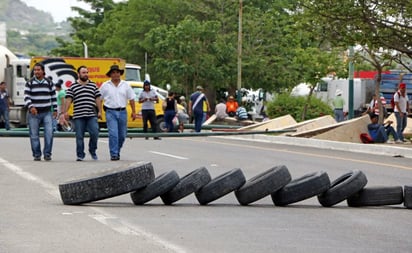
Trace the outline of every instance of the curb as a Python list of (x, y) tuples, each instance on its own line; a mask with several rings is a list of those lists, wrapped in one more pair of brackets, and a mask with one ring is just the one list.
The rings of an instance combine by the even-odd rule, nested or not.
[[(371, 144), (355, 143), (332, 141), (298, 137), (276, 136), (261, 135), (253, 134), (255, 135), (231, 136), (220, 136), (217, 138), (224, 138), (241, 140), (270, 143), (290, 145), (308, 147), (313, 147), (322, 149), (326, 149), (344, 151), (352, 152), (357, 153), (363, 153), (396, 157), (412, 158), (412, 146), (407, 148), (405, 147), (399, 147), (392, 144)], [(409, 146), (411, 145), (405, 144)]]

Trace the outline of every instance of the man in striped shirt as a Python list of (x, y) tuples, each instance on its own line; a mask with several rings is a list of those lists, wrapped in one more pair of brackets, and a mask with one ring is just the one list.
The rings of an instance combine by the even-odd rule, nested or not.
[(83, 161), (85, 157), (84, 146), (84, 142), (85, 130), (90, 134), (88, 149), (90, 155), (93, 160), (99, 160), (96, 153), (99, 131), (98, 123), (97, 119), (101, 117), (102, 102), (101, 101), (101, 94), (96, 84), (89, 80), (88, 74), (88, 70), (86, 66), (81, 66), (77, 69), (78, 75), (78, 80), (70, 86), (70, 87), (66, 92), (66, 99), (63, 112), (60, 118), (61, 124), (65, 124), (68, 117), (67, 112), (72, 102), (74, 103), (73, 114), (74, 126), (76, 134), (76, 153), (77, 157), (76, 161)]
[(44, 146), (43, 153), (45, 162), (51, 160), (53, 141), (53, 120), (57, 115), (57, 103), (55, 87), (51, 81), (45, 77), (45, 73), (44, 66), (40, 63), (36, 63), (33, 68), (34, 76), (26, 83), (24, 91), (24, 98), (25, 104), (28, 109), (28, 117), (29, 131), (32, 153), (35, 161), (40, 161), (42, 154), (39, 133), (40, 125), (43, 124), (44, 128)]

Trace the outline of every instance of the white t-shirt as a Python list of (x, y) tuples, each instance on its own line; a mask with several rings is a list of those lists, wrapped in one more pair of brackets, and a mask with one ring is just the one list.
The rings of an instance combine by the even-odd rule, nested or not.
[[(401, 110), (401, 112), (406, 113), (407, 108), (407, 104), (409, 100), (407, 95), (405, 92), (405, 96), (406, 97), (400, 96), (400, 92), (396, 92), (394, 95), (394, 100), (395, 104), (397, 102), (399, 103), (399, 107)], [(399, 112), (397, 107), (395, 105), (394, 112)]]
[(127, 82), (123, 80), (121, 80), (118, 86), (114, 85), (111, 80), (110, 80), (103, 83), (100, 89), (100, 92), (104, 101), (104, 105), (109, 108), (124, 108), (126, 107), (129, 100), (134, 100), (136, 96), (135, 92), (133, 90)]

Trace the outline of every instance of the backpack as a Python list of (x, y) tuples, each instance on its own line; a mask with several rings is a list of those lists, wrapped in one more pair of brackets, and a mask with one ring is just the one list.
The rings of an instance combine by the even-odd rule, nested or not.
[(399, 93), (398, 94), (399, 97), (400, 95), (399, 91), (398, 91), (394, 93), (390, 101), (393, 111), (395, 107), (394, 97), (395, 93)]

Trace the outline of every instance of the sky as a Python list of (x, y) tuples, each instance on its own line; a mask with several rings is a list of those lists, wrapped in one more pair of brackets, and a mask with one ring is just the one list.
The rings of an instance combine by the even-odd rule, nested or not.
[(27, 4), (27, 5), (43, 11), (48, 12), (52, 15), (55, 22), (59, 22), (64, 21), (69, 17), (74, 16), (76, 16), (77, 12), (72, 12), (71, 10), (71, 6), (77, 6), (83, 8), (88, 9), (88, 5), (86, 3), (77, 1), (78, 0), (41, 0), (43, 1), (35, 0), (20, 0), (23, 2)]

